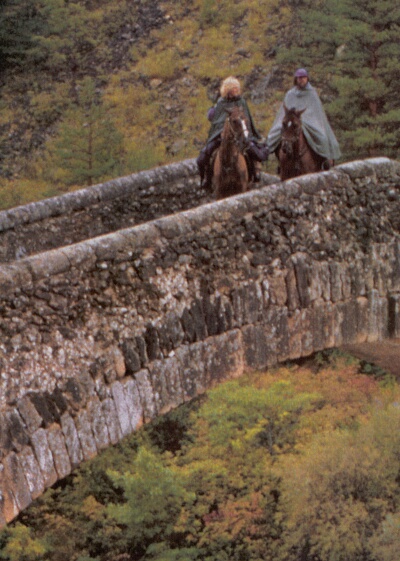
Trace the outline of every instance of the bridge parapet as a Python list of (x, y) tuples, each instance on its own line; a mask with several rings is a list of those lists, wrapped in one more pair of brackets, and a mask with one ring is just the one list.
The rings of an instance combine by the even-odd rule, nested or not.
[(221, 381), (240, 375), (247, 370), (267, 367), (345, 343), (380, 340), (399, 333), (400, 253), (400, 163), (382, 158), (344, 164), (328, 172), (303, 177), (165, 217), (0, 266), (1, 310), (0, 337), (0, 525), (6, 524), (50, 486), (81, 463), (116, 442), (156, 416), (192, 398)]
[[(11, 262), (28, 256), (75, 243), (143, 223), (167, 215), (172, 214), (204, 204), (213, 200), (212, 193), (200, 187), (197, 166), (194, 158), (136, 173), (76, 191), (0, 212), (0, 263)], [(277, 177), (263, 173), (259, 186), (276, 183)]]

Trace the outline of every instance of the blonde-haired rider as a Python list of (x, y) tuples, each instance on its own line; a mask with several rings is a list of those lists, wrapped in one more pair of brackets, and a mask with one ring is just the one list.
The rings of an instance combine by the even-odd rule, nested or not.
[(247, 104), (245, 100), (241, 95), (241, 86), (239, 80), (231, 75), (223, 80), (220, 89), (220, 96), (215, 106), (208, 111), (208, 117), (211, 122), (211, 126), (209, 132), (207, 142), (197, 158), (197, 163), (201, 180), (201, 186), (209, 189), (211, 188), (212, 172), (210, 165), (210, 160), (213, 152), (219, 147), (221, 140), (221, 134), (226, 118), (230, 111), (234, 106), (238, 106), (242, 107), (248, 123), (249, 131), (249, 139), (248, 146), (246, 150), (250, 171), (250, 179), (254, 181), (260, 181), (256, 168), (255, 162), (262, 162), (268, 160), (268, 150), (255, 126), (254, 122)]

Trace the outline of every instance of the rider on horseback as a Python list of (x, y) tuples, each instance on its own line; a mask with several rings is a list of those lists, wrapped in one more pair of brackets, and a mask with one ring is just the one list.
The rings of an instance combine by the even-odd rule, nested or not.
[(226, 119), (231, 109), (235, 106), (239, 106), (243, 108), (249, 128), (249, 141), (246, 148), (246, 152), (250, 175), (253, 181), (259, 181), (259, 175), (256, 162), (262, 162), (268, 160), (268, 150), (254, 124), (250, 111), (246, 102), (241, 96), (241, 90), (240, 83), (235, 77), (228, 77), (222, 83), (220, 90), (221, 97), (218, 100), (215, 106), (208, 111), (208, 117), (211, 122), (211, 124), (206, 145), (201, 151), (197, 159), (197, 163), (200, 175), (201, 182), (201, 186), (210, 189), (212, 177), (212, 168), (210, 164), (211, 157), (213, 153), (219, 146), (221, 142), (221, 134)]
[(267, 138), (269, 151), (277, 153), (281, 142), (282, 126), (282, 122), (285, 115), (285, 108), (304, 111), (302, 115), (302, 125), (304, 134), (309, 145), (315, 153), (322, 157), (324, 169), (328, 169), (341, 155), (339, 145), (330, 125), (317, 92), (309, 82), (309, 76), (307, 70), (303, 68), (299, 68), (294, 75), (294, 87), (289, 90), (286, 94), (282, 105), (268, 134)]

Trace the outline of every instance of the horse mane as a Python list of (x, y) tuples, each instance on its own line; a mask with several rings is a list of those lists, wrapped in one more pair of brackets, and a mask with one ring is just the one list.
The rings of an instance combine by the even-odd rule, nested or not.
[(246, 191), (248, 187), (248, 176), (247, 165), (243, 153), (245, 142), (243, 124), (245, 117), (242, 107), (234, 106), (228, 113), (221, 135), (221, 144), (216, 156), (214, 166), (214, 183), (216, 196), (218, 199)]

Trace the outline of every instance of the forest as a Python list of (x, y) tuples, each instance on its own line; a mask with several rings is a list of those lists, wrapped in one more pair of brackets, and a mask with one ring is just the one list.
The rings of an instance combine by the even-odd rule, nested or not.
[(220, 385), (192, 402), (158, 418), (81, 468), (49, 490), (0, 534), (0, 559), (11, 561), (397, 561), (400, 535), (400, 391), (397, 381), (377, 367), (335, 350), (321, 352), (304, 364), (288, 363), (274, 370), (256, 373)]
[[(318, 91), (341, 147), (344, 161), (380, 155), (398, 158), (400, 144), (398, 94), (400, 77), (398, 72), (400, 9), (395, 0), (260, 0), (190, 0), (178, 3), (146, 0), (2, 0), (0, 10), (0, 208), (7, 208), (80, 188), (119, 176), (196, 156), (204, 143), (208, 132), (207, 110), (216, 100), (221, 79), (232, 74), (239, 78), (260, 132), (266, 136), (286, 91), (292, 84), (294, 70), (300, 66), (309, 69), (311, 82)], [(272, 155), (265, 171), (276, 174), (276, 162)]]

